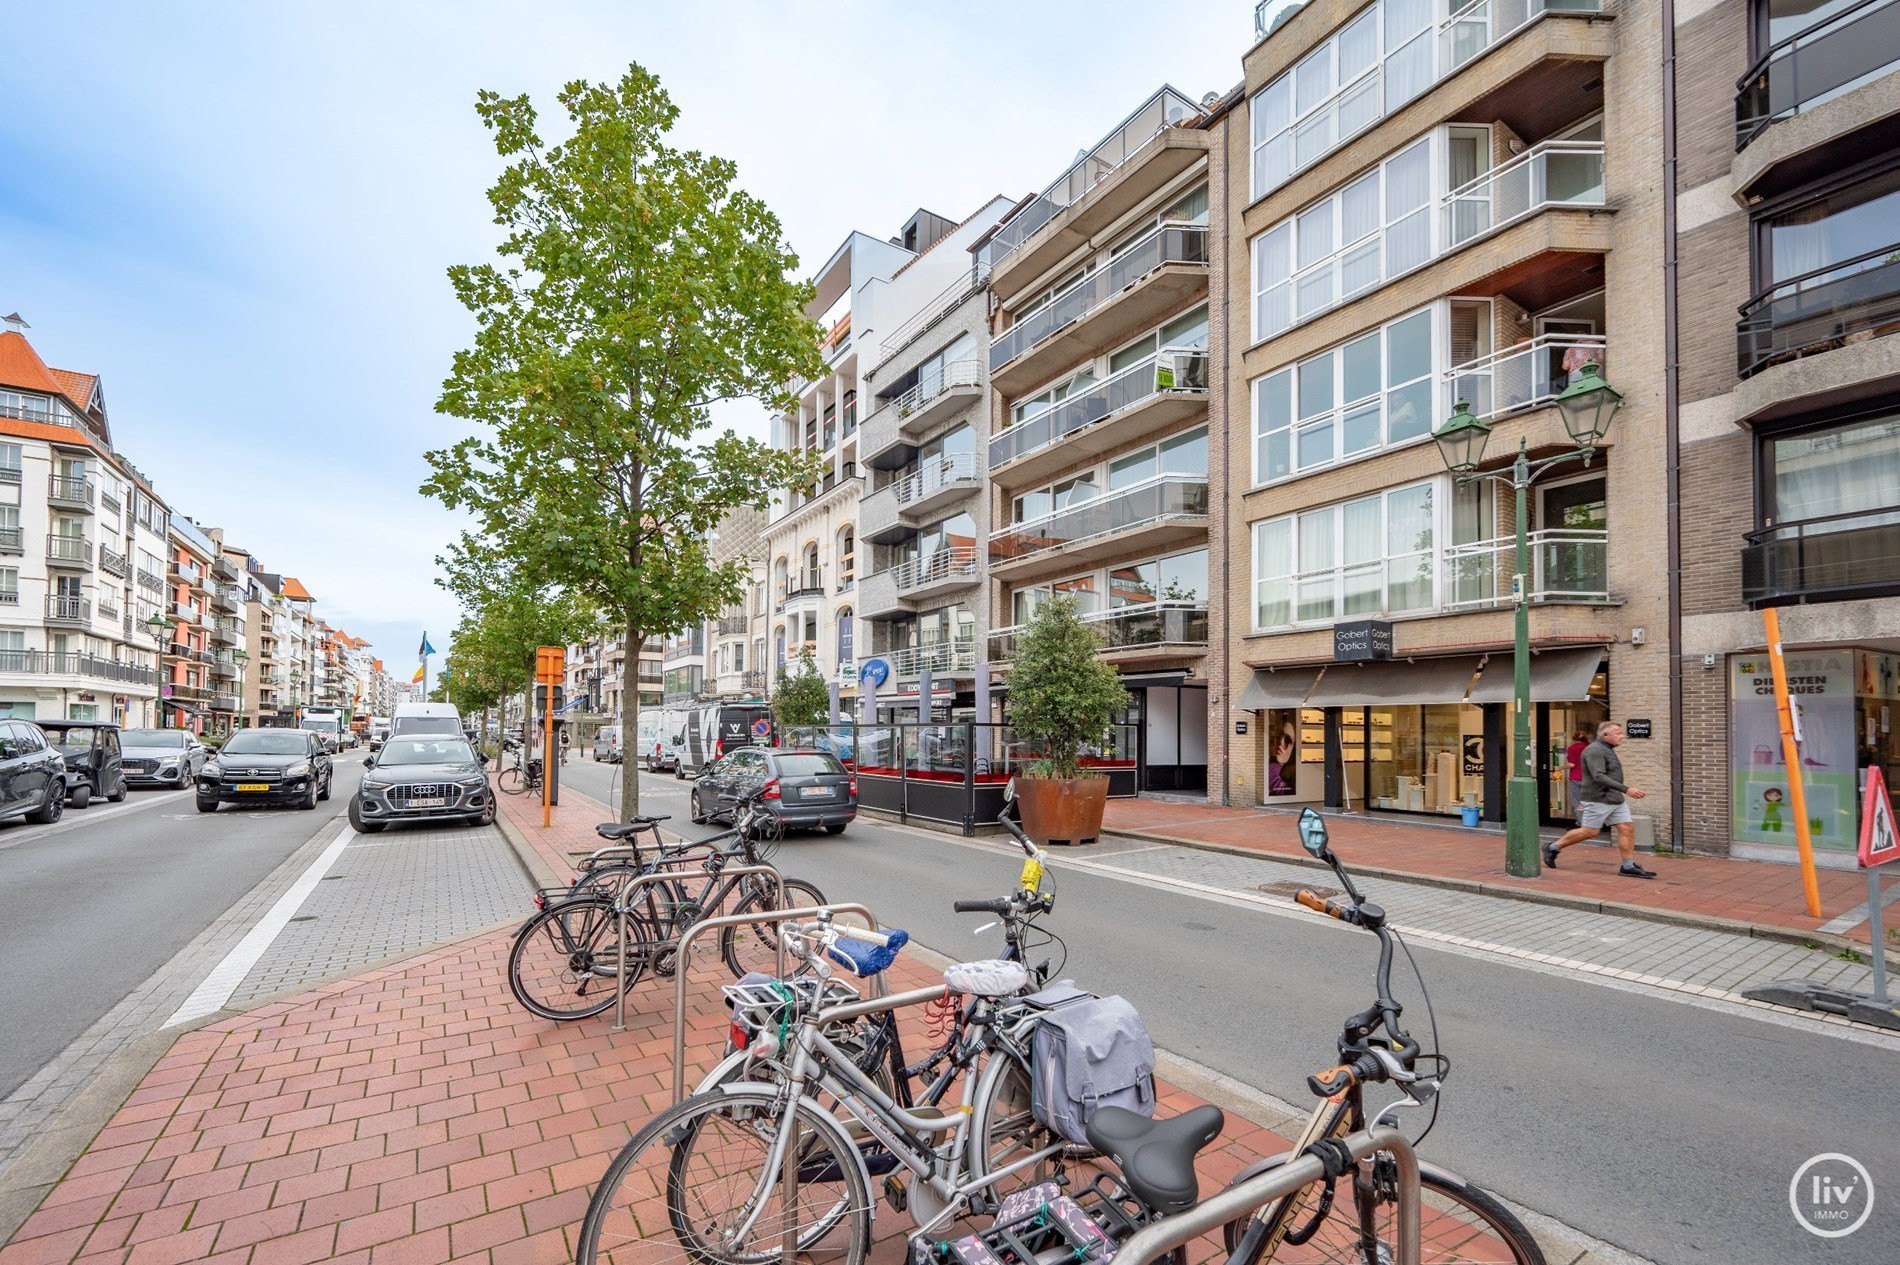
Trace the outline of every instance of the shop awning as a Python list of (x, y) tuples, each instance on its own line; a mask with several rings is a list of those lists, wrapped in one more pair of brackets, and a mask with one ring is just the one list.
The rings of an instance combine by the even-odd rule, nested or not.
[[(1547, 650), (1533, 655), (1530, 665), (1531, 700), (1535, 702), (1583, 701), (1590, 698), (1590, 687), (1604, 657), (1604, 648), (1593, 646), (1579, 649)], [(1473, 703), (1510, 703), (1514, 696), (1514, 660), (1510, 653), (1494, 653), (1489, 658), (1478, 683), (1471, 692), (1469, 701)]]
[(1477, 656), (1459, 656), (1447, 658), (1421, 659), (1414, 662), (1378, 662), (1330, 665), (1304, 704), (1309, 707), (1421, 705), (1462, 702), (1481, 661)]
[(1308, 668), (1256, 671), (1234, 706), (1240, 710), (1254, 710), (1270, 708), (1290, 708), (1302, 706), (1325, 668)]

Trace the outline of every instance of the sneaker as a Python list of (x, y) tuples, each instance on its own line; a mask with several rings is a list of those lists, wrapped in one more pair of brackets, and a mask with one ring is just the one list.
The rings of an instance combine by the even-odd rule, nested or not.
[(1654, 872), (1643, 869), (1632, 861), (1623, 863), (1618, 871), (1621, 876), (1645, 879), (1652, 879), (1656, 876)]
[(1553, 869), (1557, 867), (1557, 859), (1560, 851), (1555, 844), (1545, 844), (1542, 850), (1544, 865), (1548, 868)]

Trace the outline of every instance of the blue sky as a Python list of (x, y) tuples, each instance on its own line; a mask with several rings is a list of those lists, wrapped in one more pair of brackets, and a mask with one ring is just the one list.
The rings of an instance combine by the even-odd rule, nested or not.
[[(461, 438), (465, 424), (432, 411), (451, 356), (471, 330), (443, 275), (450, 264), (487, 258), (494, 235), (484, 195), (499, 163), (471, 108), (477, 89), (530, 93), (553, 128), (558, 86), (571, 79), (612, 80), (636, 59), (658, 73), (684, 112), (676, 139), (735, 159), (743, 183), (777, 211), (805, 267), (816, 268), (852, 228), (889, 236), (919, 205), (958, 219), (997, 192), (1014, 197), (1043, 185), (1164, 81), (1193, 97), (1233, 87), (1253, 31), (1249, 0), (1179, 0), (1168, 6), (1081, 0), (1016, 0), (1012, 3), (446, 3), (22, 2), (7, 6), (8, 70), (0, 114), (0, 312), (20, 310), (49, 364), (102, 375), (118, 444), (177, 508), (306, 582), (331, 620), (373, 642), (395, 672), (408, 667), (423, 628), (446, 650), (455, 603), (433, 583), (433, 557), (457, 531), (457, 518), (419, 495), (424, 450)], [(764, 432), (757, 409), (740, 409), (720, 421)]]

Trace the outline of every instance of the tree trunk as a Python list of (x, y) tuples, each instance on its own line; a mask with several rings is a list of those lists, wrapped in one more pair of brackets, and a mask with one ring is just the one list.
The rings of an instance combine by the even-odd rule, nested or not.
[(640, 698), (638, 681), (639, 663), (645, 637), (629, 616), (625, 631), (622, 687), (623, 691), (621, 752), (622, 794), (619, 820), (626, 823), (639, 813), (639, 757), (645, 756), (638, 738), (639, 728)]

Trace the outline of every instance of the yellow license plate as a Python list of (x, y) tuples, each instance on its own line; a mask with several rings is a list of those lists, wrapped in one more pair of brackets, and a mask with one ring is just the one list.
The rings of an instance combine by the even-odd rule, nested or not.
[(260, 792), (269, 791), (271, 788), (269, 784), (261, 783), (243, 783), (237, 784), (236, 789), (241, 792)]

